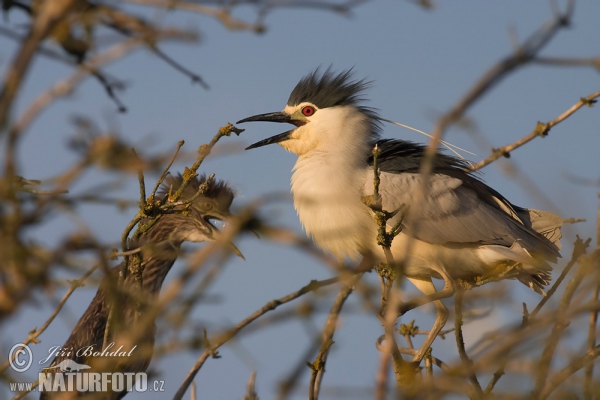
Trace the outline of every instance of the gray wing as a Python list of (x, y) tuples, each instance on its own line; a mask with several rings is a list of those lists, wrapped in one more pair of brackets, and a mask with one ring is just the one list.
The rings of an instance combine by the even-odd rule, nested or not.
[[(517, 241), (527, 250), (545, 255), (549, 258), (555, 258), (558, 253), (550, 241), (524, 224), (510, 204), (494, 195), (494, 191), (481, 182), (481, 187), (468, 187), (462, 180), (443, 174), (434, 174), (430, 180), (430, 190), (423, 203), (417, 207), (418, 196), (422, 179), (418, 173), (393, 173), (381, 172), (380, 192), (385, 210), (392, 211), (404, 204), (410, 206), (408, 216), (403, 223), (405, 233), (429, 243), (442, 244), (463, 243), (500, 245), (509, 247)], [(484, 195), (494, 200), (497, 204), (492, 205), (482, 199), (482, 193), (478, 194), (476, 190), (485, 190), (490, 189)], [(365, 193), (372, 194), (372, 180), (368, 178)], [(391, 225), (397, 221), (390, 221)]]

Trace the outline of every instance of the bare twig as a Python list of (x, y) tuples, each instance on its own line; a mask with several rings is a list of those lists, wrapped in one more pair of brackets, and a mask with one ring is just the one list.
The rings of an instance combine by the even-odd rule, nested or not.
[(567, 284), (558, 309), (553, 328), (547, 340), (538, 365), (535, 383), (534, 396), (543, 392), (546, 385), (546, 380), (554, 354), (562, 333), (569, 324), (565, 314), (578, 287), (585, 277), (591, 270), (586, 267), (586, 263), (581, 263), (577, 271), (575, 277)]
[(596, 346), (591, 349), (583, 356), (575, 360), (564, 368), (559, 371), (550, 378), (547, 385), (539, 396), (538, 399), (545, 399), (550, 396), (552, 392), (568, 378), (582, 368), (592, 364), (600, 355), (600, 346)]
[[(543, 297), (532, 313), (528, 313), (525, 307), (524, 309), (524, 315), (521, 325), (517, 328), (517, 332), (522, 333), (526, 327), (530, 325), (542, 308), (553, 295), (561, 284), (567, 275), (579, 259), (586, 253), (590, 240), (584, 241), (577, 236), (574, 246), (572, 256), (566, 267), (564, 268), (559, 277), (548, 292), (546, 296)], [(501, 361), (500, 366), (494, 373), (484, 392), (486, 395), (490, 394), (505, 372), (505, 367), (512, 349), (511, 344), (498, 350), (497, 356)]]
[(249, 379), (247, 385), (247, 390), (245, 395), (242, 400), (258, 400), (259, 398), (257, 395), (255, 388), (256, 384), (256, 371), (252, 371)]
[(531, 61), (537, 64), (554, 66), (565, 67), (591, 67), (596, 69), (600, 69), (600, 58), (578, 58), (556, 57), (542, 57), (538, 56)]
[(167, 165), (164, 169), (161, 175), (157, 181), (152, 191), (150, 197), (155, 198), (157, 192), (160, 186), (168, 174), (170, 169), (172, 165), (176, 159), (182, 146), (185, 144), (185, 140), (180, 140), (177, 145), (177, 148), (171, 158), (171, 159)]
[[(81, 278), (70, 282), (71, 286), (64, 295), (55, 309), (52, 313), (40, 328), (35, 328), (30, 331), (28, 337), (22, 342), (25, 346), (31, 343), (39, 343), (38, 337), (44, 332), (53, 321), (75, 290), (79, 287), (83, 286), (84, 281), (99, 267), (99, 263), (88, 270)], [(9, 366), (11, 361), (13, 361), (16, 356), (16, 351), (13, 358), (6, 362), (0, 369), (0, 373), (4, 372)]]
[(244, 328), (260, 317), (268, 312), (273, 310), (280, 306), (296, 299), (308, 293), (318, 289), (338, 282), (339, 278), (331, 278), (323, 281), (312, 281), (297, 291), (275, 300), (269, 302), (232, 328), (220, 335), (210, 343), (210, 347), (205, 349), (192, 368), (188, 373), (184, 381), (174, 397), (174, 400), (181, 400), (187, 389), (202, 366), (207, 359), (216, 353), (217, 349), (234, 337)]
[(322, 344), (314, 362), (312, 364), (308, 364), (312, 371), (309, 387), (309, 399), (314, 400), (318, 399), (321, 384), (325, 370), (325, 367), (330, 348), (334, 344), (333, 337), (337, 328), (339, 315), (346, 300), (353, 291), (355, 283), (358, 282), (364, 273), (360, 273), (352, 277), (348, 282), (344, 282), (332, 306), (323, 330), (322, 337)]
[[(596, 281), (592, 297), (592, 302), (597, 301), (600, 295), (600, 253), (600, 228), (600, 206), (597, 212), (597, 216), (596, 229), (597, 227), (596, 251), (597, 255), (596, 262), (598, 264), (594, 274)], [(587, 343), (589, 351), (592, 351), (596, 346), (596, 334), (598, 318), (598, 310), (590, 312), (588, 331), (588, 338)], [(585, 372), (584, 391), (584, 396), (586, 400), (591, 400), (593, 396), (593, 386), (594, 364), (590, 363), (586, 368)]]
[(7, 147), (5, 164), (6, 172), (10, 177), (14, 172), (14, 166), (16, 154), (15, 148), (19, 137), (40, 114), (45, 109), (57, 99), (70, 94), (80, 82), (102, 66), (126, 55), (133, 49), (144, 43), (139, 39), (129, 39), (114, 46), (105, 52), (93, 58), (86, 64), (81, 65), (67, 78), (56, 83), (49, 89), (41, 94), (34, 100), (11, 128)]
[(462, 332), (463, 320), (462, 305), (463, 307), (463, 290), (459, 289), (455, 295), (455, 335), (458, 352), (463, 365), (463, 367), (473, 387), (478, 398), (483, 397), (483, 391), (473, 368), (473, 363), (467, 354), (465, 349), (464, 340)]
[(232, 17), (227, 8), (228, 7), (215, 8), (200, 4), (188, 1), (153, 0), (127, 0), (127, 2), (161, 8), (168, 9), (178, 9), (201, 14), (217, 19), (220, 22), (227, 28), (231, 30), (249, 30), (258, 33), (264, 32), (264, 27), (260, 24), (251, 24)]
[(50, 2), (44, 2), (35, 18), (28, 34), (19, 51), (11, 65), (8, 69), (2, 84), (2, 89), (0, 93), (0, 135), (8, 118), (8, 114), (13, 101), (20, 88), (23, 79), (30, 65), (32, 59), (38, 48), (39, 43), (43, 41), (56, 24), (78, 3), (74, 0), (59, 0)]
[(584, 241), (577, 235), (573, 250), (572, 256), (569, 262), (566, 266), (561, 273), (559, 277), (548, 291), (547, 295), (543, 297), (534, 310), (534, 311), (529, 314), (528, 319), (530, 320), (535, 317), (539, 313), (541, 309), (552, 296), (556, 291), (572, 268), (581, 257), (586, 254), (587, 250), (591, 241), (591, 238)]
[[(387, 264), (378, 270), (382, 284), (381, 303), (377, 316), (384, 327), (386, 345), (383, 351), (390, 354), (395, 375), (397, 386), (407, 389), (414, 388), (416, 370), (413, 365), (405, 361), (399, 351), (395, 336), (395, 327), (399, 314), (395, 311), (402, 303), (399, 293), (403, 276), (401, 267), (394, 259), (391, 248), (394, 238), (401, 233), (404, 216), (408, 208), (403, 204), (396, 210), (389, 212), (383, 209), (382, 199), (379, 192), (380, 178), (380, 171), (378, 165), (378, 158), (381, 152), (376, 144), (372, 151), (373, 159), (373, 195), (362, 198), (364, 204), (370, 207), (377, 225), (377, 243), (383, 250)], [(397, 221), (389, 232), (387, 228), (387, 222), (396, 216), (400, 214)], [(370, 262), (366, 258), (363, 262)]]
[(374, 396), (376, 400), (384, 400), (387, 398), (388, 388), (388, 378), (391, 362), (390, 352), (380, 352), (378, 367), (376, 378), (375, 390), (375, 394)]
[(591, 107), (596, 102), (598, 97), (600, 97), (600, 91), (597, 91), (581, 99), (569, 109), (555, 119), (545, 123), (539, 122), (534, 130), (524, 137), (511, 144), (493, 150), (492, 154), (485, 159), (470, 167), (470, 171), (476, 171), (488, 165), (494, 161), (502, 157), (509, 157), (512, 151), (528, 143), (538, 137), (543, 137), (547, 136), (550, 129), (565, 120), (581, 108), (585, 106)]
[(433, 156), (438, 145), (439, 139), (441, 139), (445, 130), (453, 123), (459, 120), (470, 107), (483, 95), (515, 69), (524, 65), (533, 60), (537, 54), (554, 36), (560, 29), (568, 26), (573, 10), (575, 1), (571, 0), (568, 4), (564, 13), (558, 13), (553, 20), (546, 23), (531, 35), (522, 45), (515, 49), (513, 53), (502, 60), (485, 73), (453, 108), (438, 120), (433, 130), (434, 139), (431, 140), (428, 150)]
[[(588, 352), (593, 352), (596, 347), (596, 332), (598, 317), (598, 310), (590, 312), (587, 343), (588, 347)], [(584, 398), (587, 400), (592, 400), (593, 396), (593, 385), (594, 363), (589, 363), (585, 370), (584, 393)], [(597, 282), (593, 292), (593, 300), (598, 300), (600, 292), (600, 280), (598, 280), (598, 276), (596, 276)]]

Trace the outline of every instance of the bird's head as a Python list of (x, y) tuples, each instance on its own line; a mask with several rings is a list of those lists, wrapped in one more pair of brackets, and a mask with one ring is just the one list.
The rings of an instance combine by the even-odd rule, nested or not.
[(352, 70), (334, 74), (329, 67), (322, 75), (318, 69), (301, 79), (291, 93), (287, 104), (283, 111), (257, 115), (237, 121), (239, 123), (255, 121), (282, 122), (293, 124), (296, 128), (252, 144), (246, 150), (277, 143), (286, 149), (300, 156), (313, 150), (330, 151), (368, 143), (378, 134), (379, 124), (377, 115), (373, 109), (360, 105), (362, 92), (369, 86), (369, 82), (352, 80)]
[[(194, 242), (199, 242), (215, 240), (219, 230), (213, 221), (230, 222), (233, 217), (229, 209), (234, 197), (234, 191), (221, 181), (213, 180), (209, 182), (207, 190), (195, 197), (201, 186), (207, 178), (203, 175), (191, 180), (182, 194), (178, 201), (180, 205), (176, 206), (176, 210), (188, 209), (185, 214), (176, 213), (163, 215), (159, 220), (159, 226), (154, 227), (147, 233), (157, 235), (168, 235), (168, 241), (180, 243), (185, 241)], [(167, 177), (159, 193), (159, 198), (167, 196), (169, 191), (173, 192), (177, 191), (183, 181), (182, 175)], [(189, 205), (185, 205), (190, 199), (194, 199)], [(148, 237), (146, 241), (153, 241), (152, 237)]]

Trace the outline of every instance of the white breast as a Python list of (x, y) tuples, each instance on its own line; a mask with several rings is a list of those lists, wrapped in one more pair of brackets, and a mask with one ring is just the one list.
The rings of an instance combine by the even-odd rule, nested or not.
[(291, 181), (295, 209), (304, 228), (317, 245), (341, 259), (346, 256), (357, 260), (366, 248), (371, 248), (376, 236), (376, 225), (367, 208), (361, 203), (362, 189), (364, 184), (365, 164), (353, 166), (348, 164), (342, 157), (320, 152), (312, 152), (298, 158)]

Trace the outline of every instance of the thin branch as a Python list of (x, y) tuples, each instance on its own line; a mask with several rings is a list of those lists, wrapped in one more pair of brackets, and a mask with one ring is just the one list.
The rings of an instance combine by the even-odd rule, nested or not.
[(65, 17), (78, 2), (74, 0), (57, 0), (50, 2), (43, 2), (41, 6), (38, 14), (34, 19), (27, 37), (23, 42), (17, 55), (5, 74), (0, 95), (0, 134), (4, 129), (12, 103), (19, 90), (24, 77), (38, 48), (39, 43), (44, 40), (49, 33), (60, 20)]
[(463, 322), (463, 315), (462, 311), (463, 303), (463, 290), (460, 289), (456, 291), (455, 300), (455, 335), (458, 352), (465, 371), (475, 390), (475, 392), (478, 398), (483, 397), (483, 391), (473, 368), (473, 363), (467, 354), (465, 348), (462, 330)]
[[(588, 338), (587, 342), (589, 351), (596, 347), (596, 337), (598, 317), (598, 310), (590, 312), (588, 331)], [(587, 400), (591, 400), (593, 396), (593, 386), (594, 364), (592, 363), (586, 367), (584, 385), (584, 398)], [(598, 271), (600, 271), (600, 266), (598, 264), (595, 275), (596, 282), (592, 296), (592, 302), (597, 301), (600, 295), (600, 275)], [(597, 232), (596, 251), (600, 253), (600, 207), (598, 207), (596, 224)], [(600, 265), (600, 256), (597, 256), (596, 262)]]
[(537, 64), (554, 66), (565, 67), (591, 67), (596, 69), (600, 69), (600, 58), (578, 58), (556, 57), (537, 57), (532, 60), (532, 62)]
[[(439, 359), (435, 357), (431, 356), (433, 363), (441, 369), (441, 370), (446, 371), (452, 371), (452, 368), (447, 364), (440, 359)], [(411, 356), (415, 356), (418, 352), (418, 350), (414, 349), (399, 347), (399, 352), (403, 354), (406, 354)]]
[[(590, 312), (587, 343), (588, 347), (588, 352), (592, 352), (596, 347), (596, 332), (598, 317), (598, 309)], [(592, 400), (593, 396), (593, 385), (594, 363), (589, 363), (585, 370), (584, 391), (584, 398), (587, 400)], [(600, 293), (600, 280), (598, 280), (598, 275), (596, 275), (597, 282), (593, 294), (593, 300), (598, 300)]]
[(568, 327), (569, 323), (566, 317), (566, 313), (574, 294), (585, 277), (590, 271), (586, 264), (580, 261), (580, 266), (577, 271), (575, 277), (567, 284), (554, 320), (554, 325), (547, 340), (540, 359), (538, 366), (535, 382), (534, 396), (544, 391), (546, 385), (548, 372), (562, 333)]
[(538, 398), (541, 399), (545, 399), (551, 395), (553, 391), (567, 379), (582, 368), (591, 365), (600, 355), (600, 346), (595, 346), (594, 348), (589, 350), (585, 355), (566, 366), (555, 374), (549, 379), (548, 384)]
[[(584, 241), (577, 236), (574, 246), (572, 256), (566, 267), (564, 268), (559, 277), (548, 292), (546, 296), (543, 297), (532, 313), (528, 313), (524, 304), (524, 314), (521, 325), (516, 330), (517, 334), (522, 334), (525, 328), (529, 326), (547, 302), (553, 295), (581, 256), (585, 255), (591, 239)], [(508, 346), (498, 353), (498, 357), (501, 359), (500, 366), (494, 373), (484, 392), (488, 396), (492, 391), (505, 372), (505, 367), (510, 355), (513, 346)]]
[(511, 152), (520, 147), (532, 141), (537, 137), (545, 137), (549, 134), (550, 129), (565, 120), (581, 108), (585, 106), (591, 107), (597, 100), (600, 96), (600, 91), (597, 91), (583, 98), (562, 114), (556, 118), (546, 123), (538, 122), (536, 128), (527, 135), (511, 144), (493, 150), (492, 154), (490, 156), (474, 165), (469, 168), (470, 171), (476, 171), (488, 165), (501, 157), (509, 157)]
[(547, 295), (543, 297), (534, 310), (534, 311), (529, 314), (528, 319), (535, 318), (541, 309), (552, 296), (556, 291), (572, 268), (581, 257), (586, 254), (591, 238), (584, 241), (577, 235), (573, 250), (571, 259), (561, 273), (559, 277), (552, 286)]
[[(395, 375), (397, 386), (409, 389), (414, 388), (416, 370), (412, 364), (405, 361), (399, 351), (395, 336), (395, 326), (399, 315), (395, 310), (403, 303), (400, 297), (400, 288), (403, 276), (401, 267), (394, 259), (391, 248), (394, 238), (401, 233), (403, 220), (408, 208), (403, 204), (391, 213), (383, 209), (382, 199), (379, 192), (380, 180), (380, 170), (378, 166), (378, 158), (381, 152), (376, 144), (372, 150), (373, 162), (373, 194), (362, 198), (363, 203), (371, 209), (377, 226), (377, 244), (382, 248), (388, 265), (383, 264), (377, 271), (381, 278), (382, 290), (379, 309), (377, 316), (384, 327), (386, 346), (383, 351), (390, 354)], [(398, 220), (388, 233), (387, 222), (398, 215)], [(365, 258), (362, 263), (374, 262)], [(393, 287), (395, 282), (397, 288)]]
[(251, 371), (251, 375), (248, 381), (246, 394), (243, 398), (242, 400), (258, 400), (259, 398), (257, 395), (255, 385), (256, 387), (256, 371)]
[(321, 342), (321, 334), (317, 334), (311, 341), (311, 344), (307, 348), (305, 352), (299, 357), (299, 361), (291, 371), (286, 378), (282, 380), (278, 386), (278, 392), (277, 399), (282, 400), (287, 399), (296, 387), (301, 376), (306, 370), (306, 360), (312, 358), (319, 350)]
[(388, 378), (391, 362), (390, 352), (381, 351), (377, 370), (374, 399), (379, 400), (384, 400), (387, 398), (388, 388)]
[(152, 191), (150, 196), (154, 199), (159, 188), (162, 183), (168, 174), (170, 169), (172, 165), (176, 159), (182, 146), (185, 144), (185, 140), (180, 140), (177, 145), (177, 147), (168, 164), (164, 169), (161, 175), (157, 181)]
[[(140, 194), (140, 198), (139, 200), (140, 204), (146, 204), (146, 197), (145, 180), (142, 168), (140, 167), (137, 172), (138, 178), (139, 188)], [(139, 160), (139, 157), (135, 149), (136, 148), (131, 148), (131, 150), (135, 158)], [(122, 250), (125, 251), (125, 249)]]
[(156, 0), (126, 0), (127, 2), (137, 4), (167, 9), (177, 9), (202, 14), (216, 19), (220, 22), (227, 28), (231, 30), (249, 30), (258, 33), (264, 32), (265, 28), (260, 24), (250, 24), (231, 16), (226, 7), (219, 8), (215, 8), (200, 4), (186, 1)]
[(320, 387), (323, 377), (325, 371), (325, 367), (329, 351), (334, 342), (333, 337), (338, 325), (338, 318), (344, 304), (347, 299), (354, 290), (354, 286), (360, 279), (364, 273), (359, 273), (343, 284), (332, 306), (323, 330), (322, 337), (322, 344), (314, 362), (312, 364), (308, 364), (312, 371), (309, 387), (309, 400), (316, 400), (319, 396)]
[(237, 335), (241, 330), (266, 313), (273, 310), (282, 305), (290, 302), (308, 293), (318, 289), (338, 282), (339, 278), (335, 277), (326, 280), (318, 281), (312, 281), (295, 292), (269, 302), (246, 318), (235, 326), (217, 337), (210, 342), (210, 347), (206, 348), (187, 375), (174, 397), (174, 400), (178, 400), (182, 399), (189, 386), (204, 363), (209, 357), (214, 356), (219, 348)]
[(9, 138), (5, 154), (6, 158), (5, 163), (5, 173), (9, 175), (13, 175), (16, 153), (16, 146), (19, 137), (41, 113), (45, 109), (57, 99), (71, 93), (78, 84), (101, 66), (111, 62), (131, 52), (132, 49), (144, 43), (139, 39), (130, 39), (116, 45), (105, 52), (93, 58), (86, 65), (81, 65), (67, 78), (56, 83), (49, 89), (41, 94), (34, 100), (11, 128), (9, 134)]
[[(53, 312), (40, 328), (35, 328), (30, 331), (28, 337), (22, 342), (25, 346), (31, 343), (39, 343), (38, 337), (44, 332), (53, 321), (76, 289), (83, 286), (84, 281), (99, 267), (99, 263), (91, 268), (80, 278), (70, 282), (72, 284), (67, 292), (66, 292)], [(13, 361), (17, 352), (15, 352), (13, 359), (6, 362), (0, 369), (0, 373), (4, 372), (9, 366), (11, 361)]]
[(437, 147), (439, 139), (443, 136), (443, 132), (447, 129), (449, 125), (459, 120), (472, 105), (488, 91), (515, 69), (524, 65), (533, 60), (541, 49), (557, 34), (560, 29), (568, 26), (574, 7), (574, 1), (570, 0), (567, 6), (567, 10), (562, 14), (558, 13), (552, 21), (548, 21), (536, 31), (520, 46), (514, 50), (513, 54), (506, 57), (486, 72), (452, 109), (439, 119), (433, 131), (434, 138), (430, 143), (430, 147), (434, 152)]

